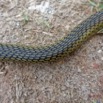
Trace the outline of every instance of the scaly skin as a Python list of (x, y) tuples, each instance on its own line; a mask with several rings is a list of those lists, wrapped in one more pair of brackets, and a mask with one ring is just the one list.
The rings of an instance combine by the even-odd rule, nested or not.
[(76, 27), (65, 37), (57, 43), (53, 44), (49, 46), (45, 47), (36, 48), (28, 46), (15, 45), (11, 44), (0, 44), (0, 59), (3, 60), (12, 60), (29, 61), (37, 62), (40, 61), (46, 61), (55, 60), (59, 57), (63, 56), (68, 53), (71, 53), (81, 45), (85, 41), (89, 38), (95, 34), (103, 28), (103, 11), (101, 11), (91, 16)]

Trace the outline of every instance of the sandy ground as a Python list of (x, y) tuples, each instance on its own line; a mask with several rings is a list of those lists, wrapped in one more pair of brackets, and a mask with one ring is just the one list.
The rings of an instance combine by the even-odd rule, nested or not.
[[(79, 50), (77, 50), (74, 54), (54, 63), (26, 63), (6, 61), (7, 62), (0, 62), (0, 103), (103, 103), (103, 38), (100, 34), (88, 40)], [(68, 33), (78, 24), (84, 20), (92, 14), (91, 8), (87, 2), (89, 0), (51, 0), (49, 3), (49, 0), (21, 0), (0, 0), (0, 42), (3, 43), (21, 44), (30, 45), (36, 46), (47, 45), (51, 44), (65, 36)]]

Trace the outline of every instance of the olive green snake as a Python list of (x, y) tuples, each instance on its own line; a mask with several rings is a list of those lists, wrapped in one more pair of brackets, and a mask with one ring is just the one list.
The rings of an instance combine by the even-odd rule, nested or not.
[(51, 45), (45, 47), (45, 46), (38, 48), (37, 48), (30, 46), (25, 46), (9, 44), (2, 44), (1, 42), (0, 47), (0, 59), (3, 60), (10, 60), (27, 61), (34, 61), (32, 62), (45, 61), (56, 60), (56, 59), (65, 55), (65, 54), (69, 54), (71, 53), (81, 45), (82, 43), (95, 34), (103, 28), (103, 11), (100, 11), (92, 15), (84, 21), (81, 23), (76, 27), (67, 35), (61, 40), (58, 42)]

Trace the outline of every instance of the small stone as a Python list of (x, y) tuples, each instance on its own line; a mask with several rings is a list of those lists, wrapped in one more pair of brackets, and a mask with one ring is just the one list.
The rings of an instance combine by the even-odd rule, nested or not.
[(103, 57), (101, 57), (102, 62), (103, 61)]
[(102, 50), (99, 50), (96, 52), (101, 53), (102, 53)]
[(79, 69), (78, 67), (78, 73), (82, 72), (81, 71), (80, 67)]

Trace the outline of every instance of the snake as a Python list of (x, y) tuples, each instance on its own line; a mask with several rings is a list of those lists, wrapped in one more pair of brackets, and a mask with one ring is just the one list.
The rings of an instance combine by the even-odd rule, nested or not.
[(30, 61), (34, 62), (47, 61), (57, 60), (57, 58), (59, 58), (71, 53), (80, 47), (83, 43), (84, 42), (92, 36), (99, 32), (102, 28), (103, 30), (103, 11), (99, 11), (95, 13), (90, 16), (85, 20), (79, 24), (75, 27), (74, 28), (74, 29), (60, 40), (57, 42), (53, 44), (46, 46), (36, 47), (23, 45), (11, 44), (6, 44), (0, 43), (0, 60), (9, 60), (26, 61)]

